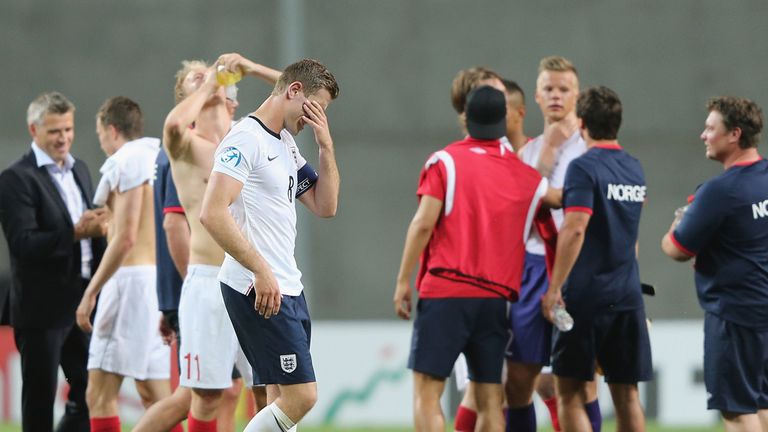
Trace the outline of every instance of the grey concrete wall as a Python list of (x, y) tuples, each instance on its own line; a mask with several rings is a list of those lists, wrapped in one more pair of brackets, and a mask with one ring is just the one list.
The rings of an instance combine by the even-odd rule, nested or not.
[[(651, 317), (698, 317), (690, 266), (669, 262), (657, 247), (674, 211), (701, 181), (719, 172), (719, 166), (706, 160), (698, 137), (705, 115), (703, 105), (708, 97), (720, 94), (747, 96), (766, 106), (768, 91), (761, 81), (768, 65), (766, 44), (768, 8), (763, 1), (724, 2), (691, 0), (638, 2), (623, 0), (553, 1), (353, 0), (297, 1), (305, 14), (281, 22), (279, 1), (98, 1), (74, 0), (68, 2), (9, 0), (0, 5), (0, 83), (4, 96), (0, 109), (0, 165), (7, 166), (29, 146), (25, 122), (26, 105), (41, 91), (55, 89), (67, 94), (78, 106), (74, 152), (88, 162), (95, 177), (103, 158), (95, 136), (93, 116), (103, 100), (119, 93), (136, 99), (146, 111), (148, 135), (159, 135), (163, 119), (172, 106), (173, 74), (183, 58), (200, 58), (212, 61), (222, 52), (237, 51), (257, 61), (283, 68), (288, 31), (298, 37), (300, 54), (320, 59), (332, 69), (341, 84), (341, 98), (328, 110), (342, 176), (342, 193), (338, 217), (329, 221), (316, 221), (301, 211), (300, 265), (307, 269), (306, 280), (315, 318), (391, 318), (391, 297), (405, 231), (416, 204), (414, 193), (419, 168), (429, 153), (460, 136), (449, 102), (449, 83), (459, 69), (474, 65), (486, 65), (519, 82), (528, 94), (527, 134), (536, 135), (542, 128), (542, 118), (532, 98), (539, 58), (556, 53), (570, 58), (577, 65), (583, 86), (601, 84), (614, 88), (623, 99), (626, 120), (620, 136), (621, 143), (644, 163), (650, 193), (641, 228), (641, 269), (644, 279), (657, 285), (660, 296), (647, 302)], [(245, 82), (241, 86), (241, 115), (256, 107), (269, 91), (261, 82)], [(301, 141), (309, 160), (316, 159), (314, 143), (309, 135)], [(0, 272), (8, 266), (4, 255), (0, 257)]]

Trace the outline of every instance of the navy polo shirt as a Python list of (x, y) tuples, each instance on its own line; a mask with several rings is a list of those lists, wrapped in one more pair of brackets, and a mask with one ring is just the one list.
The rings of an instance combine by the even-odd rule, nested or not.
[(699, 301), (703, 309), (733, 323), (758, 330), (768, 330), (768, 161), (762, 159), (755, 162), (734, 165), (723, 173), (709, 180), (699, 187), (689, 208), (672, 234), (672, 240), (680, 250), (695, 257), (695, 280)]
[(171, 173), (170, 163), (164, 149), (161, 148), (156, 160), (156, 175), (154, 187), (155, 236), (156, 240), (156, 265), (157, 273), (156, 286), (158, 298), (159, 310), (164, 311), (178, 310), (181, 288), (183, 282), (171, 258), (163, 225), (164, 215), (169, 212), (184, 213), (178, 197)]
[(617, 143), (591, 147), (586, 153), (572, 161), (567, 170), (563, 190), (563, 200), (565, 212), (579, 211), (589, 213), (591, 217), (586, 230), (584, 243), (576, 262), (563, 288), (563, 297), (569, 310), (587, 312), (603, 310), (625, 311), (643, 307), (640, 279), (635, 249), (641, 213), (646, 194), (645, 177), (639, 161), (624, 151)]

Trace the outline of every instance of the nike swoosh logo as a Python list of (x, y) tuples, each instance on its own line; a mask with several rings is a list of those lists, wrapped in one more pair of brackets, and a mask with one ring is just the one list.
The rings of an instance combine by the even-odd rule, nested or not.
[(269, 157), (269, 155), (267, 158), (269, 162), (270, 160), (270, 162), (277, 158), (280, 155), (277, 155), (273, 157)]

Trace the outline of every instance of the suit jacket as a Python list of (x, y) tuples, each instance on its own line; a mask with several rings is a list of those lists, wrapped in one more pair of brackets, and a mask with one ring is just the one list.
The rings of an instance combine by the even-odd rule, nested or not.
[[(84, 291), (81, 275), (81, 259), (80, 242), (74, 240), (74, 227), (66, 205), (58, 191), (46, 167), (38, 167), (34, 153), (30, 151), (0, 174), (0, 220), (8, 245), (11, 264), (10, 315), (10, 325), (19, 328), (60, 328), (72, 325), (75, 319), (75, 312)], [(88, 169), (84, 162), (76, 159), (73, 169), (73, 174), (88, 208), (92, 208), (93, 187)], [(105, 238), (93, 238), (92, 243), (93, 256), (92, 273), (96, 269), (106, 246)]]

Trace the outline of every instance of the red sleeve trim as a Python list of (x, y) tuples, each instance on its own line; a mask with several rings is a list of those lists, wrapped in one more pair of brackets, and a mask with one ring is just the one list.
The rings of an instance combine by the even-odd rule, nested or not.
[(565, 214), (566, 213), (573, 212), (582, 212), (591, 215), (593, 214), (593, 209), (588, 207), (581, 207), (575, 206), (573, 207), (568, 207), (564, 209)]
[(185, 214), (183, 207), (178, 206), (176, 207), (165, 207), (163, 210), (163, 214), (174, 213)]
[(687, 255), (693, 258), (696, 254), (683, 246), (680, 243), (675, 237), (674, 232), (670, 232), (670, 239), (675, 246), (682, 252)]

